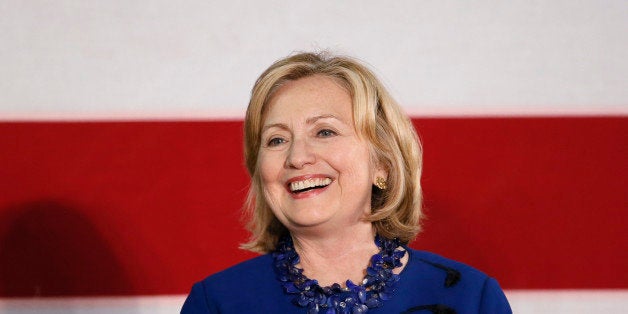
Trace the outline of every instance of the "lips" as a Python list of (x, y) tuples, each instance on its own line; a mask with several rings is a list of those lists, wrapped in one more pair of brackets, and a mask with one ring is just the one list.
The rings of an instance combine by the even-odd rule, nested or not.
[(317, 189), (320, 189), (325, 187), (332, 183), (332, 179), (326, 176), (322, 175), (309, 175), (307, 176), (303, 176), (297, 177), (290, 179), (287, 183), (287, 188), (290, 193), (297, 194)]

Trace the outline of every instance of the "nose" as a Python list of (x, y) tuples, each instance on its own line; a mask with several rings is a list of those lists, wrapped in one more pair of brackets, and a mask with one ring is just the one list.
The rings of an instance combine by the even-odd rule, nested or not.
[(291, 168), (297, 169), (301, 169), (307, 165), (311, 165), (316, 161), (316, 157), (312, 147), (308, 144), (306, 140), (297, 139), (295, 138), (292, 142), (286, 160), (286, 167)]

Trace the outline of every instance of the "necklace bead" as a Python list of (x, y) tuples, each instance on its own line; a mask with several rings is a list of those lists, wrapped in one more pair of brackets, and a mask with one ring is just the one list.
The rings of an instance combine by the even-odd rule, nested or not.
[(286, 236), (280, 239), (276, 250), (272, 254), (274, 258), (274, 266), (277, 274), (277, 278), (281, 283), (286, 293), (296, 295), (292, 302), (298, 306), (307, 308), (307, 313), (367, 313), (368, 309), (381, 307), (384, 301), (389, 300), (395, 292), (396, 285), (399, 280), (399, 275), (393, 273), (393, 269), (402, 265), (401, 259), (407, 252), (403, 249), (399, 249), (401, 245), (397, 239), (387, 239), (376, 235), (375, 243), (381, 251), (371, 257), (370, 264), (366, 270), (366, 275), (362, 283), (358, 285), (349, 280), (346, 281), (346, 288), (342, 288), (338, 283), (325, 287), (321, 287), (316, 280), (310, 279), (303, 274), (303, 270), (296, 267), (300, 260), (290, 236)]

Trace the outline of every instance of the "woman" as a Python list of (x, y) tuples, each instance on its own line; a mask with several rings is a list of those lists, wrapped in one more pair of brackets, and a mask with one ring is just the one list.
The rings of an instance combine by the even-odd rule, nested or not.
[(259, 77), (253, 89), (245, 120), (245, 160), (252, 182), (247, 204), (251, 219), (248, 226), (253, 236), (242, 248), (266, 254), (219, 272), (194, 285), (182, 309), (183, 313), (511, 313), (508, 303), (497, 281), (472, 268), (430, 253), (413, 250), (406, 246), (418, 233), (421, 214), (421, 148), (411, 123), (371, 71), (352, 59), (321, 54), (301, 53), (276, 62)]

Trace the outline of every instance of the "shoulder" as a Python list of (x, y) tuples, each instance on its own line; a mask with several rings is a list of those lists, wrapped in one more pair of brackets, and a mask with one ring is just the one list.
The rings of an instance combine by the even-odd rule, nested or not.
[[(273, 266), (273, 255), (267, 254), (240, 263), (217, 273), (211, 275), (199, 282), (195, 283), (183, 306), (181, 313), (186, 314), (209, 313), (241, 313), (254, 312), (260, 309), (266, 310), (273, 308), (278, 300), (285, 297), (283, 291), (277, 281)], [(290, 301), (285, 304), (291, 305)]]
[(408, 249), (409, 258), (408, 267), (411, 270), (419, 270), (423, 273), (432, 273), (446, 276), (442, 282), (445, 287), (452, 287), (456, 285), (464, 278), (466, 284), (477, 283), (475, 284), (482, 283), (489, 277), (486, 274), (466, 264), (430, 252), (411, 249)]
[(482, 272), (468, 265), (430, 252), (408, 249), (409, 259), (408, 263), (402, 272), (398, 290), (400, 297), (406, 300), (406, 309), (424, 306), (433, 306), (437, 305), (446, 308), (454, 309), (459, 313), (512, 313), (503, 292), (496, 280)]
[(243, 289), (244, 286), (249, 287), (259, 285), (265, 283), (274, 283), (275, 277), (272, 265), (273, 261), (272, 255), (265, 254), (243, 262), (211, 275), (202, 280), (198, 284), (202, 285), (206, 293), (220, 298), (226, 294), (231, 294), (235, 291), (241, 291), (245, 293), (252, 289)]
[[(266, 254), (242, 262), (209, 276), (202, 281), (204, 284), (212, 286), (215, 283), (225, 284), (223, 283), (236, 280), (243, 278), (255, 278), (266, 274), (272, 276), (272, 267), (273, 259), (271, 254)], [(264, 270), (268, 270), (265, 273)]]

